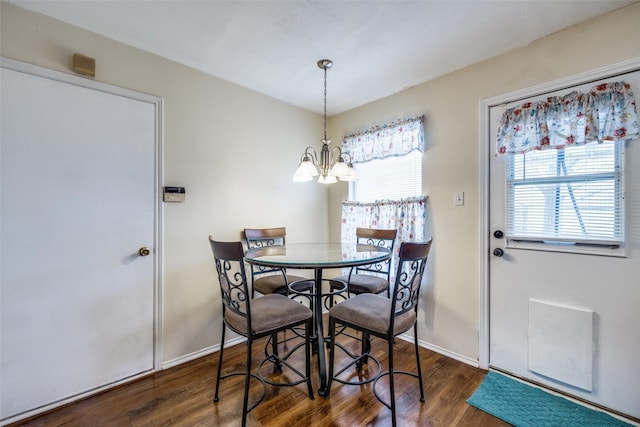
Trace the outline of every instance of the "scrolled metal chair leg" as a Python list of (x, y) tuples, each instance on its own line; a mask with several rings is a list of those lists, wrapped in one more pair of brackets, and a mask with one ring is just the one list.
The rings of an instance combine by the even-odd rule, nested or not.
[(219, 402), (219, 388), (221, 377), (221, 370), (223, 358), (223, 354), (225, 338), (226, 326), (223, 321), (222, 335), (221, 338), (221, 345), (219, 353), (219, 361), (217, 369), (216, 382), (214, 397), (214, 402)]
[(251, 376), (251, 361), (252, 345), (252, 341), (250, 337), (247, 342), (247, 349), (246, 372), (243, 403), (242, 423), (242, 427), (246, 427), (246, 423), (248, 411), (249, 388)]
[(420, 401), (425, 403), (424, 389), (422, 379), (422, 371), (420, 361), (418, 339), (417, 322), (414, 326), (414, 342), (416, 357), (417, 369), (418, 373), (418, 377), (420, 392)]
[(330, 343), (329, 344), (329, 357), (328, 370), (326, 390), (325, 394), (325, 398), (329, 397), (330, 393), (331, 386), (333, 381), (334, 369), (335, 345), (335, 322), (333, 318), (329, 318)]
[(305, 323), (305, 362), (306, 368), (307, 386), (310, 399), (314, 400), (314, 396), (311, 381), (311, 336), (310, 338), (312, 323), (310, 319), (309, 321)]

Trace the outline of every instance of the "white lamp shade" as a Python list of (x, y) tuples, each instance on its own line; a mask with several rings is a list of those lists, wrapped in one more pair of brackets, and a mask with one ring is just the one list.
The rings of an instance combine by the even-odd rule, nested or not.
[(293, 181), (296, 182), (305, 182), (313, 180), (313, 177), (311, 176), (305, 175), (301, 175), (296, 173), (295, 175), (294, 173)]
[(357, 174), (354, 167), (351, 165), (349, 165), (347, 169), (348, 169), (348, 174), (345, 176), (339, 178), (343, 181), (357, 181)]
[(324, 184), (332, 184), (337, 182), (337, 178), (335, 176), (329, 175), (325, 177), (321, 176), (318, 178), (318, 182)]
[(296, 182), (303, 182), (312, 180), (314, 176), (318, 176), (318, 172), (316, 168), (310, 160), (303, 160), (300, 164), (295, 173), (293, 180)]
[(335, 164), (331, 169), (329, 173), (330, 176), (335, 176), (342, 180), (345, 180), (345, 178), (350, 176), (349, 167), (344, 161), (340, 160), (335, 163)]

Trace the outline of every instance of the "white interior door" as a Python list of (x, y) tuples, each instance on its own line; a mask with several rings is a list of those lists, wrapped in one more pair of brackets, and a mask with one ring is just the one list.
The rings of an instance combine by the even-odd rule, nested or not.
[[(0, 68), (1, 72), (1, 363), (1, 415), (3, 420), (91, 391), (153, 369), (154, 357), (155, 224), (156, 218), (156, 104), (10, 69)], [(149, 247), (150, 256), (139, 256), (140, 247)]]
[[(500, 117), (505, 109), (530, 100), (519, 100), (490, 108), (489, 195), (489, 366), (547, 385), (564, 392), (635, 417), (640, 417), (640, 406), (637, 391), (637, 381), (640, 377), (640, 365), (637, 361), (640, 347), (638, 303), (640, 299), (640, 140), (626, 143), (626, 242), (623, 249), (599, 249), (597, 254), (580, 254), (580, 248), (552, 252), (557, 245), (540, 243), (508, 242), (506, 238), (494, 236), (495, 231), (505, 231), (505, 182), (506, 156), (495, 156), (495, 138)], [(640, 72), (604, 79), (608, 81), (624, 80), (632, 84), (636, 99), (640, 101)], [(592, 82), (554, 92), (563, 95), (577, 88), (585, 90), (598, 83)], [(492, 254), (495, 249), (503, 251), (502, 256)], [(586, 247), (584, 252), (593, 252), (593, 248)]]

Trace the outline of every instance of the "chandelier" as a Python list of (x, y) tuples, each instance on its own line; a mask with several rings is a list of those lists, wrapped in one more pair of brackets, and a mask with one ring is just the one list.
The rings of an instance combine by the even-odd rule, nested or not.
[(318, 176), (318, 183), (329, 184), (335, 183), (339, 179), (342, 181), (354, 181), (358, 178), (351, 162), (351, 158), (348, 153), (343, 153), (339, 146), (328, 148), (332, 140), (327, 139), (327, 70), (332, 67), (333, 63), (330, 59), (322, 59), (317, 62), (318, 67), (324, 70), (324, 138), (321, 140), (322, 146), (319, 156), (315, 149), (310, 146), (305, 149), (298, 167), (292, 179), (296, 182), (304, 182), (312, 180), (316, 176)]

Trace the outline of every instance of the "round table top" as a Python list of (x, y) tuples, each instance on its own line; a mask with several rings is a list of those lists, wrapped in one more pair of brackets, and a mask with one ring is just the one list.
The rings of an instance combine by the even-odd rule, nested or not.
[(317, 268), (336, 268), (370, 264), (390, 259), (391, 254), (389, 249), (377, 246), (342, 242), (344, 243), (293, 243), (282, 246), (273, 246), (251, 249), (246, 252), (245, 257), (247, 262), (258, 265), (306, 269)]

